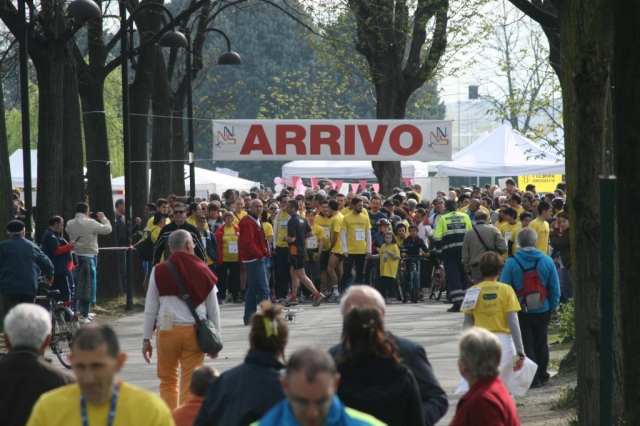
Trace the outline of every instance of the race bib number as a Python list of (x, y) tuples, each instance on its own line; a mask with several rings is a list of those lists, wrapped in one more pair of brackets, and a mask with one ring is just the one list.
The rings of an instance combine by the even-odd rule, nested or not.
[(471, 289), (467, 290), (466, 294), (461, 307), (461, 310), (471, 310), (475, 308), (480, 292), (480, 288), (475, 288), (477, 289)]
[(206, 237), (201, 237), (201, 240), (203, 247), (205, 250), (206, 252), (207, 245), (207, 241)]
[(232, 242), (229, 242), (229, 253), (233, 254), (237, 254), (238, 252), (238, 242), (236, 241)]
[(289, 219), (281, 219), (280, 222), (280, 229), (283, 230), (287, 230), (288, 222)]
[(324, 237), (328, 239), (330, 235), (330, 228), (328, 227), (322, 227), (323, 231), (324, 232), (326, 237)]
[(509, 241), (512, 234), (512, 232), (505, 232), (505, 241)]
[(355, 232), (355, 237), (356, 241), (364, 241), (365, 239), (365, 230), (363, 229), (356, 229)]
[(318, 245), (317, 237), (314, 236), (307, 239), (307, 248), (310, 249), (315, 249), (319, 246)]

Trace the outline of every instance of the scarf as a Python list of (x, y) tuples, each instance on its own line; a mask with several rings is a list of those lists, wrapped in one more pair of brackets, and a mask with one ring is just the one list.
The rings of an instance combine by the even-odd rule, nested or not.
[[(184, 288), (191, 300), (195, 308), (202, 304), (213, 289), (217, 281), (216, 277), (210, 269), (197, 256), (184, 252), (173, 252), (169, 258), (182, 282)], [(182, 295), (175, 280), (168, 267), (163, 263), (158, 263), (155, 268), (155, 281), (159, 292), (159, 296), (175, 296), (182, 299)]]

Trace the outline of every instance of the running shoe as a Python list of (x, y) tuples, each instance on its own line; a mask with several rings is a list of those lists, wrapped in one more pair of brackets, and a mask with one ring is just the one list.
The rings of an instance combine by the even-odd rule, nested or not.
[(392, 302), (391, 298), (387, 298), (389, 297), (385, 298), (385, 304), (388, 305), (392, 304)]
[(317, 298), (315, 298), (313, 305), (315, 307), (319, 306), (325, 299), (325, 296), (321, 293), (319, 293)]
[(339, 295), (333, 293), (328, 297), (326, 298), (326, 302), (331, 303), (338, 303), (339, 301)]
[(422, 292), (419, 292), (418, 295), (418, 300), (420, 301), (424, 301), (424, 296)]
[(296, 298), (291, 299), (290, 297), (284, 304), (284, 305), (288, 307), (289, 306), (295, 306), (299, 304), (299, 300)]

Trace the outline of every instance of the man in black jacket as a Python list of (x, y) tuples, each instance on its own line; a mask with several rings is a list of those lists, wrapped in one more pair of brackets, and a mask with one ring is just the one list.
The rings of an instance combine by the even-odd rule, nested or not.
[[(411, 370), (415, 377), (420, 391), (426, 426), (434, 425), (444, 416), (448, 408), (448, 401), (446, 393), (441, 387), (436, 378), (423, 347), (409, 340), (388, 332), (388, 334), (396, 344), (397, 350), (402, 362)], [(370, 306), (379, 308), (384, 319), (385, 304), (380, 293), (370, 286), (362, 285), (351, 285), (341, 299), (341, 312), (343, 316), (354, 306)], [(336, 360), (341, 354), (342, 350), (340, 345), (336, 345), (328, 351)]]
[(53, 366), (42, 357), (51, 340), (51, 320), (47, 311), (39, 305), (28, 303), (18, 305), (7, 314), (4, 321), (4, 340), (10, 352), (0, 359), (0, 419), (0, 424), (7, 425), (25, 425), (36, 402), (42, 394), (59, 387), (75, 382), (74, 377), (62, 370)]
[(168, 243), (171, 233), (180, 229), (187, 231), (192, 235), (195, 255), (201, 259), (206, 263), (206, 250), (202, 244), (198, 229), (194, 226), (186, 222), (187, 216), (187, 209), (184, 203), (176, 203), (173, 207), (173, 221), (162, 228), (159, 235), (154, 248), (153, 265), (165, 260), (169, 257), (170, 253)]

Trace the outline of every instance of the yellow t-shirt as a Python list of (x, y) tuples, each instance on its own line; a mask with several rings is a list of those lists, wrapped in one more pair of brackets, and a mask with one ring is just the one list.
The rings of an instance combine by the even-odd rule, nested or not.
[(503, 283), (483, 281), (469, 289), (481, 288), (475, 308), (468, 310), (462, 310), (460, 311), (474, 316), (474, 325), (488, 330), (494, 333), (499, 333), (510, 334), (510, 331), (507, 320), (507, 312), (520, 312), (520, 305), (516, 295), (512, 287)]
[(400, 255), (398, 244), (383, 244), (379, 250), (380, 272), (380, 276), (387, 277), (396, 278), (398, 270), (399, 259), (394, 260), (391, 256), (387, 255), (385, 263), (384, 258), (384, 253), (387, 252), (394, 253), (398, 258)]
[[(120, 381), (120, 386), (113, 426), (127, 426), (131, 425), (142, 426), (175, 426), (172, 413), (164, 401), (151, 392)], [(78, 384), (72, 384), (47, 392), (40, 397), (35, 405), (26, 426), (59, 426), (82, 425), (80, 402), (81, 392)], [(109, 416), (110, 402), (101, 406), (96, 406), (86, 403), (88, 425), (105, 425)]]
[[(306, 248), (309, 250), (315, 250), (317, 251), (321, 243), (323, 244), (323, 252), (324, 250), (324, 242), (326, 238), (326, 234), (321, 226), (314, 222), (314, 224), (311, 228), (313, 236), (306, 239)], [(314, 253), (314, 259), (317, 259), (317, 253)]]
[(517, 236), (521, 229), (523, 229), (520, 223), (520, 227), (517, 228), (513, 230), (511, 235), (509, 239), (513, 244), (512, 247), (512, 254), (515, 254), (518, 250), (520, 248), (517, 242)]
[(549, 254), (549, 225), (547, 221), (537, 218), (531, 221), (528, 228), (534, 229), (538, 235), (538, 238), (535, 247), (543, 253)]
[(283, 240), (283, 236), (286, 236), (288, 231), (287, 230), (288, 222), (290, 218), (289, 214), (281, 210), (279, 213), (278, 218), (279, 223), (273, 225), (278, 227), (276, 247), (284, 248), (288, 249), (289, 245), (287, 242)]
[(342, 223), (341, 230), (346, 230), (346, 240), (348, 253), (353, 254), (365, 254), (367, 246), (366, 243), (366, 233), (370, 233), (371, 225), (367, 214), (357, 214), (353, 213), (344, 217)]
[(247, 212), (243, 210), (239, 213), (235, 212), (236, 211), (231, 211), (234, 217), (233, 224), (238, 225), (239, 225), (240, 220), (245, 216), (247, 215)]
[(265, 235), (269, 241), (269, 237), (272, 237), (273, 240), (274, 232), (272, 225), (270, 223), (263, 221), (261, 221)]
[[(501, 226), (500, 231), (502, 235), (504, 240), (508, 243), (515, 230), (516, 230), (522, 227), (522, 225), (520, 222), (516, 222), (513, 226), (507, 222)], [(503, 259), (507, 260), (508, 256), (508, 252), (502, 255)]]
[(146, 239), (149, 234), (151, 241), (151, 242), (155, 244), (159, 236), (160, 232), (162, 228), (159, 227), (152, 222), (151, 226), (146, 229), (143, 233), (143, 235), (142, 240)]
[[(148, 220), (146, 228), (149, 229), (154, 226), (155, 226), (153, 222), (154, 218), (152, 217)], [(167, 217), (165, 220), (165, 224), (167, 224), (171, 223), (171, 220)]]
[(521, 214), (524, 212), (524, 208), (521, 206), (517, 209), (517, 218), (519, 219)]
[[(228, 227), (224, 224), (223, 236), (222, 241), (223, 245), (222, 249), (223, 253), (222, 261), (227, 262), (238, 261), (238, 237), (235, 230), (234, 226)], [(230, 253), (230, 246), (235, 249), (235, 253)]]
[(396, 234), (395, 239), (396, 243), (398, 247), (402, 247), (402, 246), (404, 239), (405, 238), (401, 238), (397, 235)]
[(320, 215), (316, 215), (315, 221), (314, 223), (322, 228), (325, 234), (325, 239), (323, 245), (323, 251), (328, 251), (330, 247), (331, 227), (332, 217), (324, 217)]
[(341, 238), (341, 234), (342, 222), (344, 218), (343, 214), (339, 212), (332, 217), (332, 221), (330, 231), (331, 231), (330, 238), (333, 238), (334, 233), (338, 232), (338, 237), (335, 245), (331, 251), (333, 253), (342, 254)]

